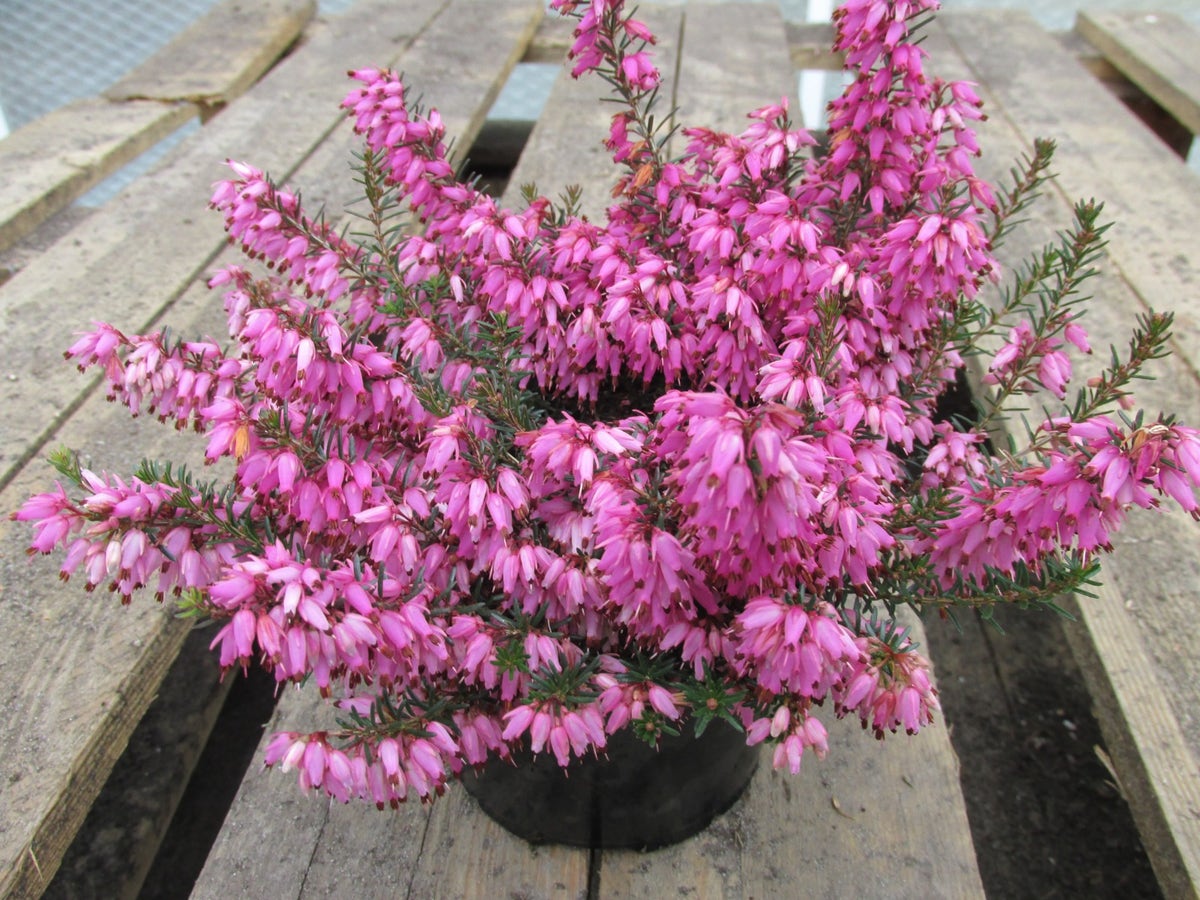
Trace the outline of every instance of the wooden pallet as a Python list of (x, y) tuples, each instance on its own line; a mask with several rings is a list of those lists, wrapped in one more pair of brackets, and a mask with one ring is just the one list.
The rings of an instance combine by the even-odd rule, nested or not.
[[(461, 96), (449, 126), (469, 140), (542, 14), (537, 0), (508, 4), (509, 12), (498, 18), (491, 3), (411, 0), (400, 7), (386, 0), (358, 4), (350, 14), (309, 28), (300, 47), (182, 148), (167, 166), (138, 182), (5, 284), (0, 298), (7, 326), (0, 340), (7, 373), (0, 396), (0, 421), (24, 424), (0, 431), (0, 505), (10, 510), (47, 485), (47, 468), (35, 457), (60, 444), (77, 447), (85, 458), (122, 472), (141, 456), (195, 458), (201, 447), (152, 423), (130, 423), (127, 413), (106, 404), (96, 384), (73, 375), (60, 356), (74, 332), (101, 318), (135, 332), (163, 319), (187, 333), (223, 334), (219, 301), (202, 286), (204, 272), (233, 261), (217, 217), (205, 209), (211, 183), (223, 176), (221, 160), (248, 155), (281, 179), (303, 178), (308, 198), (339, 207), (347, 201), (350, 131), (338, 106), (347, 89), (347, 60), (407, 61)], [(52, 877), (66, 847), (187, 634), (186, 625), (151, 605), (124, 610), (105, 600), (90, 603), (77, 585), (57, 582), (53, 559), (25, 562), (26, 529), (4, 519), (0, 524), (3, 595), (0, 629), (10, 641), (0, 659), (5, 713), (11, 724), (0, 736), (0, 782), (5, 788), (0, 821), (0, 896), (37, 896)], [(497, 44), (474, 47), (470, 57), (455, 53), (449, 36), (488, 19)], [(410, 56), (439, 34), (439, 53)]]
[[(1150, 413), (1170, 408), (1189, 424), (1200, 422), (1200, 315), (1195, 304), (1200, 274), (1194, 223), (1200, 212), (1200, 179), (1055, 40), (1022, 13), (982, 12), (940, 15), (926, 43), (943, 76), (978, 82), (990, 117), (980, 128), (981, 174), (996, 180), (1039, 136), (1057, 140), (1055, 188), (1033, 212), (1029, 226), (1014, 234), (1001, 254), (1011, 267), (1069, 222), (1069, 207), (1078, 198), (1102, 198), (1112, 227), (1104, 272), (1085, 321), (1099, 354), (1111, 344), (1124, 348), (1135, 317), (1150, 307), (1176, 312), (1173, 358), (1155, 364), (1156, 381), (1138, 383), (1136, 398)], [(1173, 510), (1161, 515), (1134, 515), (1116, 541), (1116, 552), (1103, 562), (1105, 585), (1096, 599), (1082, 598), (1072, 607), (1079, 620), (1065, 629), (1083, 670), (1117, 773), (1163, 891), (1169, 897), (1195, 897), (1200, 889), (1200, 678), (1200, 536), (1189, 516)], [(1108, 38), (1095, 46), (1126, 48), (1110, 62), (1119, 69), (1173, 78), (1169, 57), (1148, 41), (1133, 41), (1145, 18), (1099, 15), (1079, 21), (1094, 38), (1103, 24)], [(1176, 19), (1172, 26), (1182, 46), (1200, 47), (1198, 32)]]
[[(246, 158), (335, 212), (348, 201), (347, 162), (354, 143), (338, 109), (351, 64), (394, 63), (441, 112), (462, 150), (471, 145), (500, 86), (517, 60), (558, 62), (570, 40), (566, 23), (542, 16), (542, 0), (363, 0), (346, 16), (308, 23), (294, 51), (189, 139), (160, 171), (147, 175), (0, 287), (6, 328), (0, 333), (0, 422), (0, 460), (0, 503), (12, 510), (49, 480), (37, 456), (62, 443), (119, 472), (144, 455), (185, 458), (200, 448), (155, 425), (136, 426), (61, 362), (60, 350), (93, 319), (138, 332), (164, 321), (180, 332), (222, 333), (219, 305), (201, 283), (205, 270), (236, 260), (205, 201), (225, 157)], [(654, 854), (530, 848), (496, 827), (458, 790), (434, 805), (387, 813), (303, 797), (288, 777), (251, 771), (196, 887), (196, 896), (657, 897), (676, 892), (705, 897), (868, 896), (982, 896), (954, 755), (944, 728), (877, 746), (851, 728), (833, 727), (829, 760), (808, 762), (798, 780), (760, 772), (745, 798), (697, 839)], [(1139, 394), (1145, 406), (1177, 409), (1189, 423), (1200, 423), (1200, 324), (1192, 298), (1200, 282), (1193, 225), (1200, 203), (1198, 181), (1075, 59), (1075, 53), (1020, 14), (976, 12), (941, 16), (926, 38), (941, 75), (978, 81), (989, 105), (982, 174), (997, 178), (1037, 135), (1058, 138), (1060, 176), (1054, 194), (1035, 212), (1029, 241), (1065, 224), (1070, 199), (1102, 196), (1119, 221), (1090, 319), (1096, 345), (1119, 340), (1144, 304), (1179, 310), (1175, 356)], [(0, 690), (8, 726), (0, 735), (0, 896), (38, 896), (187, 634), (162, 610), (84, 599), (77, 586), (55, 582), (56, 560), (23, 561), (27, 530), (0, 519), (0, 630), (8, 639), (0, 660)], [(1167, 896), (1196, 896), (1200, 878), (1200, 637), (1196, 620), (1200, 549), (1194, 522), (1170, 515), (1136, 517), (1106, 569), (1107, 587), (1098, 599), (1081, 603), (1071, 642), (1086, 671), (1114, 762)], [(736, 128), (737, 115), (794, 90), (793, 67), (828, 67), (828, 29), (785, 26), (772, 5), (695, 4), (643, 11), (662, 39), (662, 70), (683, 76), (666, 86), (690, 123)], [(533, 179), (545, 193), (580, 182), (592, 213), (605, 205), (610, 168), (598, 143), (609, 122), (595, 84), (563, 76), (528, 139), (505, 200), (515, 202), (516, 185)], [(1103, 59), (1184, 121), (1198, 91), (1171, 61), (1195, 59), (1161, 47), (1165, 39), (1196, 47), (1194, 32), (1177, 22), (1147, 38), (1144, 17), (1081, 18), (1080, 29)], [(286, 696), (270, 729), (313, 727), (321, 705), (305, 693)], [(175, 116), (182, 97), (192, 116), (209, 90), (171, 87), (156, 101), (139, 101), (145, 88), (130, 88), (115, 105), (152, 103)], [(270, 8), (303, 12), (308, 4), (278, 0)], [(1019, 256), (1032, 247), (1013, 238), (1005, 252)]]

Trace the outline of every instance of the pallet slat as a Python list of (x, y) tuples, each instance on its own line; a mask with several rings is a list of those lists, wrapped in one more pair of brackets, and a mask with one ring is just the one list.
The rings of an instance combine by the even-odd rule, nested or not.
[(830, 751), (827, 760), (806, 759), (799, 777), (771, 771), (767, 754), (744, 797), (700, 835), (677, 845), (647, 854), (613, 850), (603, 853), (598, 896), (650, 900), (664, 896), (663, 885), (669, 885), (681, 895), (727, 900), (752, 897), (863, 897), (984, 898), (958, 779), (957, 763), (942, 724), (916, 737), (892, 736), (878, 746), (855, 720), (828, 722)]
[(818, 70), (841, 70), (843, 63), (843, 55), (832, 50), (835, 33), (833, 25), (829, 23), (800, 23), (790, 22), (786, 24), (790, 54), (794, 68), (801, 70), (807, 69)]
[[(1200, 387), (1197, 383), (1196, 337), (1187, 286), (1198, 282), (1194, 250), (1173, 230), (1200, 211), (1200, 183), (1101, 86), (1085, 77), (1076, 62), (1026, 16), (1008, 13), (942, 14), (926, 39), (941, 76), (977, 81), (991, 117), (980, 128), (980, 143), (989, 149), (979, 166), (984, 177), (1000, 179), (1018, 154), (1029, 152), (1035, 135), (1058, 139), (1057, 184), (1029, 216), (1029, 226), (1007, 238), (1003, 261), (1010, 270), (1069, 221), (1069, 206), (1077, 196), (1103, 198), (1114, 225), (1105, 277), (1088, 285), (1095, 293), (1084, 322), (1097, 348), (1126, 345), (1129, 330), (1146, 303), (1178, 311), (1175, 356), (1152, 365), (1156, 380), (1138, 383), (1135, 396), (1150, 413), (1169, 408), (1190, 425), (1200, 421)], [(1078, 623), (1065, 629), (1093, 697), (1108, 747), (1163, 892), (1170, 897), (1194, 897), (1200, 882), (1200, 728), (1193, 711), (1200, 700), (1200, 630), (1194, 613), (1200, 601), (1200, 563), (1195, 522), (1174, 509), (1161, 514), (1134, 514), (1115, 542), (1117, 552), (1103, 561), (1105, 585), (1095, 598), (1079, 598)]]
[(5, 139), (0, 156), (0, 249), (11, 246), (103, 179), (199, 114), (206, 117), (251, 87), (299, 35), (315, 12), (315, 0), (275, 0), (251, 5), (235, 0), (224, 1), (102, 96), (68, 104), (16, 130)]
[(306, 44), (282, 62), (249, 93), (175, 152), (169, 165), (139, 179), (88, 221), (24, 268), (0, 288), (0, 309), (5, 325), (0, 344), (5, 377), (0, 388), (0, 421), (24, 423), (22, 428), (0, 429), (0, 487), (40, 450), (57, 425), (73, 412), (96, 381), (85, 382), (62, 363), (61, 352), (94, 320), (104, 320), (131, 331), (143, 331), (194, 279), (203, 275), (225, 242), (220, 220), (205, 209), (213, 182), (228, 175), (222, 159), (252, 154), (259, 165), (283, 181), (342, 118), (338, 106), (350, 87), (345, 75), (346, 60), (386, 58), (415, 37), (429, 12), (429, 2), (415, 2), (391, 35), (378, 32), (369, 17), (386, 4), (360, 4), (324, 28), (313, 28)]
[(240, 0), (224, 0), (144, 62), (106, 90), (102, 96), (117, 102), (142, 99), (170, 102), (186, 100), (199, 105), (206, 116), (246, 91), (300, 36), (316, 12), (316, 0), (259, 0), (251, 4)]
[(1200, 133), (1200, 33), (1185, 20), (1171, 13), (1080, 10), (1076, 20), (1076, 30), (1114, 66), (1191, 131), (1193, 135)]
[[(396, 896), (404, 894), (417, 877), (442, 878), (416, 866), (419, 847), (440, 828), (430, 815), (446, 815), (414, 803), (397, 812), (380, 813), (360, 803), (344, 807), (322, 800), (310, 800), (298, 793), (292, 777), (260, 771), (247, 776), (192, 895), (199, 898), (255, 895), (268, 883), (276, 896)], [(539, 0), (456, 0), (428, 27), (397, 63), (413, 90), (438, 109), (461, 154), (470, 146), (494, 97), (530, 41), (544, 9)], [(343, 139), (326, 141), (314, 156), (319, 172), (314, 187), (308, 165), (297, 178), (307, 198), (320, 200), (331, 210), (341, 210), (353, 197), (346, 174), (350, 151), (358, 142), (347, 133)], [(286, 694), (266, 734), (288, 729), (310, 730), (329, 708), (308, 692)], [(493, 843), (483, 834), (484, 843), (467, 857), (482, 866)], [(269, 833), (272, 846), (271, 860), (263, 859), (255, 837)], [(342, 58), (343, 65), (351, 62), (395, 64), (395, 60), (369, 60), (358, 56)], [(348, 861), (346, 846), (361, 849)]]
[[(690, 3), (685, 11), (683, 41), (675, 99), (678, 122), (688, 127), (702, 127), (739, 133), (751, 124), (748, 112), (788, 97), (790, 111), (797, 116), (796, 79), (792, 70), (782, 15), (778, 7), (766, 4)], [(683, 149), (672, 143), (672, 153)]]
[(135, 102), (116, 104), (96, 97), (70, 103), (12, 132), (0, 146), (0, 250), (9, 247), (35, 230), (38, 225), (108, 176), (194, 117), (196, 108), (186, 103)]
[[(132, 328), (142, 328), (203, 272), (225, 245), (218, 216), (204, 209), (212, 180), (221, 175), (220, 159), (245, 150), (285, 180), (344, 117), (336, 107), (349, 86), (344, 74), (348, 59), (365, 58), (386, 64), (408, 45), (446, 0), (411, 1), (389, 30), (371, 30), (395, 4), (378, 0), (313, 31), (308, 42), (217, 121), (196, 136), (170, 166), (135, 183), (132, 189), (0, 289), (0, 308), (14, 321), (13, 297), (32, 304), (24, 315), (41, 317), (44, 331), (62, 331), (44, 338), (29, 330), (26, 340), (43, 348), (53, 369), (65, 369), (58, 352), (71, 330), (87, 323), (86, 302), (99, 294), (108, 305), (91, 316), (133, 320)], [(0, 655), (0, 692), (13, 725), (0, 733), (0, 783), (4, 784), (5, 815), (0, 823), (0, 895), (36, 896), (53, 875), (65, 849), (186, 635), (187, 626), (146, 602), (124, 610), (107, 597), (89, 602), (76, 583), (61, 585), (54, 576), (55, 559), (23, 560), (28, 528), (2, 519), (0, 523), (0, 580), (5, 586), (0, 628), (10, 639), (11, 652)], [(77, 397), (58, 423), (38, 422), (37, 405), (25, 409), (9, 395), (17, 419), (49, 430), (56, 441), (79, 449), (85, 459), (99, 457), (123, 472), (142, 456), (183, 459), (202, 450), (196, 440), (105, 403), (101, 392), (76, 389)], [(16, 509), (28, 495), (47, 488), (52, 474), (41, 463), (22, 468), (8, 457), (11, 475), (0, 496), (4, 509)], [(189, 293), (196, 316), (173, 325), (220, 334), (219, 304), (203, 287)], [(160, 233), (165, 231), (171, 251), (148, 271), (133, 272), (120, 260)], [(348, 157), (342, 152), (333, 176), (344, 182)], [(57, 319), (47, 327), (44, 310), (72, 308)], [(134, 219), (139, 201), (151, 204), (139, 227)], [(4, 336), (6, 353), (19, 342), (11, 332)], [(274, 140), (263, 144), (254, 137), (269, 132)], [(21, 437), (6, 428), (2, 440)], [(295, 116), (298, 101), (309, 114)]]

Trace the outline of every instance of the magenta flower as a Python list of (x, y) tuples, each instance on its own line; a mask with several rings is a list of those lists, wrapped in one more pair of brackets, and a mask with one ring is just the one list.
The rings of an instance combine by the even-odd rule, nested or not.
[[(940, 708), (927, 663), (892, 619), (897, 609), (1044, 602), (1088, 583), (1130, 510), (1172, 501), (1199, 518), (1200, 433), (1163, 415), (1126, 414), (1128, 385), (1167, 344), (1170, 316), (1151, 314), (1138, 326), (1128, 354), (1073, 389), (1080, 356), (1090, 353), (1076, 285), (1104, 230), (1086, 203), (1036, 285), (1018, 281), (997, 297), (992, 242), (1044, 175), (1051, 148), (1042, 144), (1013, 187), (998, 191), (973, 173), (980, 100), (970, 85), (931, 78), (909, 28), (933, 0), (847, 0), (834, 16), (850, 83), (830, 105), (827, 144), (791, 124), (786, 102), (767, 97), (738, 134), (682, 127), (683, 153), (670, 159), (649, 107), (660, 78), (647, 45), (653, 37), (617, 0), (554, 0), (552, 7), (575, 17), (572, 73), (602, 75), (618, 100), (606, 142), (616, 170), (608, 215), (590, 220), (543, 196), (513, 211), (456, 177), (440, 115), (415, 107), (395, 72), (361, 67), (343, 106), (364, 146), (358, 177), (367, 187), (367, 215), (385, 223), (403, 212), (413, 224), (359, 244), (304, 210), (297, 193), (238, 161), (211, 199), (249, 263), (215, 272), (209, 285), (223, 293), (229, 341), (127, 335), (102, 323), (67, 349), (68, 359), (103, 373), (111, 399), (204, 435), (206, 459), (233, 474), (212, 484), (167, 464), (147, 463), (130, 479), (85, 470), (68, 452), (54, 458), (66, 484), (29, 499), (14, 518), (32, 523), (31, 552), (63, 551), (62, 572), (128, 599), (145, 587), (217, 622), (212, 645), (225, 669), (261, 663), (282, 683), (312, 680), (348, 718), (339, 730), (276, 735), (265, 759), (333, 798), (386, 805), (434, 797), (464, 768), (524, 746), (564, 764), (605, 750), (608, 736), (626, 727), (649, 739), (717, 717), (741, 725), (750, 744), (769, 743), (774, 766), (798, 773), (804, 753), (826, 754), (829, 741), (816, 709), (857, 716), (876, 736), (928, 727)], [(996, 453), (990, 434), (1012, 396), (1040, 390), (1051, 416), (1010, 452)], [(982, 353), (987, 371), (976, 417), (942, 408), (968, 357)]]

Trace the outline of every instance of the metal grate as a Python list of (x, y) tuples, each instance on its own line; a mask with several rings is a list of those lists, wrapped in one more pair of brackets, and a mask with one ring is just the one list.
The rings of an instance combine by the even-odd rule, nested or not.
[(210, 9), (218, 0), (173, 0), (168, 4), (155, 0), (0, 0), (0, 104), (10, 130), (73, 100), (96, 95), (155, 52), (181, 30)]

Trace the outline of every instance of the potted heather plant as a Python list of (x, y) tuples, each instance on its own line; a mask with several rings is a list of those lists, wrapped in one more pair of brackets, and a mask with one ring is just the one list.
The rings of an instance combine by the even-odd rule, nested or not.
[[(337, 233), (259, 171), (239, 162), (211, 198), (234, 241), (272, 273), (230, 267), (210, 281), (224, 293), (232, 343), (176, 341), (99, 326), (67, 351), (82, 366), (103, 369), (114, 398), (205, 435), (209, 461), (231, 460), (231, 477), (208, 482), (170, 463), (145, 462), (131, 479), (91, 472), (67, 451), (53, 459), (65, 483), (28, 501), (15, 517), (34, 523), (33, 551), (65, 548), (64, 575), (81, 570), (89, 589), (107, 583), (123, 601), (144, 587), (218, 623), (213, 644), (225, 668), (264, 664), (281, 683), (312, 681), (341, 712), (339, 728), (274, 736), (265, 761), (297, 772), (302, 787), (385, 806), (439, 794), (450, 779), (489, 765), (503, 774), (603, 764), (621, 738), (654, 749), (687, 739), (683, 754), (652, 774), (572, 775), (583, 804), (640, 794), (647, 784), (702, 799), (701, 809), (668, 811), (684, 827), (631, 837), (607, 826), (602, 841), (650, 845), (696, 830), (738, 794), (755, 766), (745, 747), (769, 746), (772, 765), (798, 773), (805, 752), (826, 753), (825, 716), (857, 716), (873, 736), (925, 728), (939, 709), (927, 662), (894, 617), (900, 607), (941, 611), (1006, 603), (1045, 605), (1090, 583), (1128, 509), (1169, 498), (1195, 513), (1200, 434), (1169, 419), (1128, 412), (1128, 386), (1166, 346), (1171, 316), (1151, 313), (1133, 330), (1128, 349), (1074, 390), (1070, 350), (1088, 353), (1079, 289), (1104, 241), (1097, 206), (1081, 203), (1068, 231), (985, 304), (983, 288), (1002, 280), (992, 253), (1047, 175), (1051, 146), (1042, 143), (1001, 191), (973, 174), (979, 101), (968, 85), (927, 78), (912, 30), (934, 0), (850, 0), (836, 12), (837, 45), (853, 78), (831, 108), (827, 147), (789, 123), (786, 103), (755, 110), (741, 135), (678, 126), (682, 156), (667, 156), (668, 120), (650, 116), (659, 76), (645, 47), (652, 37), (618, 0), (554, 1), (576, 19), (573, 73), (599, 72), (619, 102), (607, 143), (617, 169), (615, 199), (602, 222), (539, 195), (512, 211), (454, 176), (438, 115), (414, 107), (395, 73), (363, 68), (345, 105), (366, 145), (358, 165), (366, 203), (354, 234)], [(1035, 390), (1050, 405), (1017, 447), (993, 449), (991, 426)], [(947, 416), (941, 403), (973, 357), (986, 385), (976, 418)], [(566, 829), (537, 839), (596, 840), (590, 805), (576, 834), (562, 809), (543, 817)], [(505, 819), (485, 785), (474, 784), (486, 806)]]

